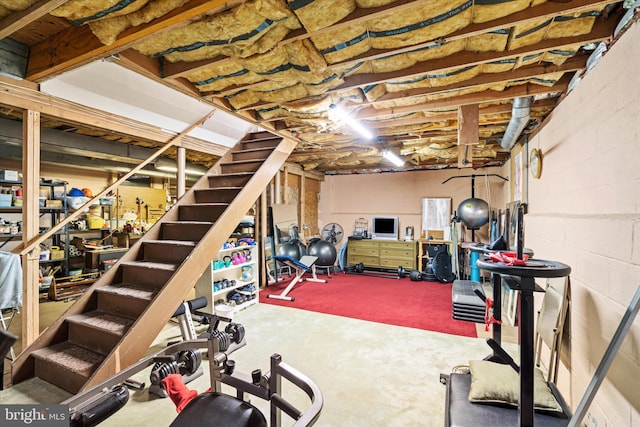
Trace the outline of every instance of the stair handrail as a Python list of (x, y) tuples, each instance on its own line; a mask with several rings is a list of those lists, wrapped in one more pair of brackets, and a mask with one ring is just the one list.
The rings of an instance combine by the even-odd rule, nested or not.
[(214, 114), (217, 109), (213, 109), (201, 118), (173, 137), (159, 149), (116, 181), (93, 197), (74, 212), (66, 216), (66, 218), (26, 244), (22, 243), (10, 251), (20, 255), (24, 255), (30, 252), (41, 243), (48, 239), (55, 233), (70, 222), (74, 220), (82, 214), (85, 207), (89, 206), (97, 200), (112, 191), (116, 189), (124, 182), (160, 155), (170, 148), (179, 144), (182, 138), (194, 129), (202, 124)]

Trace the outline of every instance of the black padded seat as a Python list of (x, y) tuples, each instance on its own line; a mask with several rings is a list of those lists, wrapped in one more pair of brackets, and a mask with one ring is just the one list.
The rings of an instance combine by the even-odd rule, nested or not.
[[(471, 403), (468, 398), (471, 384), (471, 375), (467, 373), (451, 373), (447, 382), (447, 400), (445, 418), (445, 427), (476, 427), (480, 426), (503, 427), (512, 427), (518, 425), (518, 409), (510, 406), (500, 406), (492, 404)], [(555, 414), (551, 415), (537, 411), (534, 416), (534, 423), (536, 427), (564, 427), (568, 425), (570, 418), (568, 409), (562, 399), (555, 393), (560, 404), (565, 410), (565, 414)]]
[(226, 427), (267, 427), (267, 422), (263, 414), (255, 406), (229, 395), (212, 392), (207, 392), (199, 395), (192, 400), (183, 410), (170, 425), (176, 427), (209, 427), (213, 426)]

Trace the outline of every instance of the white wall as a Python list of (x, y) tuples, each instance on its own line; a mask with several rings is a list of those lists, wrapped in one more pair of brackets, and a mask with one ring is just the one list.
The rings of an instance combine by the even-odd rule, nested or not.
[[(563, 394), (577, 405), (640, 280), (640, 108), (640, 26), (636, 23), (610, 50), (595, 67), (554, 111), (551, 121), (530, 141), (529, 148), (539, 147), (544, 155), (542, 175), (539, 180), (529, 178), (529, 212), (526, 216), (526, 244), (534, 249), (537, 257), (561, 261), (571, 265), (571, 335), (570, 384), (564, 387)], [(591, 409), (589, 426), (640, 426), (640, 395), (637, 384), (640, 373), (640, 319), (636, 321)]]
[[(371, 229), (371, 217), (375, 215), (399, 215), (401, 239), (406, 226), (413, 226), (417, 237), (421, 231), (422, 198), (452, 197), (452, 213), (464, 199), (471, 198), (472, 184), (471, 177), (460, 177), (443, 184), (448, 178), (475, 174), (475, 197), (485, 200), (495, 209), (504, 208), (504, 187), (508, 187), (508, 183), (498, 177), (489, 177), (485, 178), (484, 174), (495, 174), (504, 176), (502, 168), (488, 168), (480, 170), (466, 169), (461, 170), (453, 169), (374, 174), (340, 175), (326, 176), (321, 185), (319, 208), (319, 227), (331, 222), (336, 222), (342, 225), (347, 235), (353, 234), (355, 221), (359, 218), (366, 218)], [(476, 233), (476, 240), (488, 242), (488, 225)], [(471, 240), (469, 232), (466, 240)]]

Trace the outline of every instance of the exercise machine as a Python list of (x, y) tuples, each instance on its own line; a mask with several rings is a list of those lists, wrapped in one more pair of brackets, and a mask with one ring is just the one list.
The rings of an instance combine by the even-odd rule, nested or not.
[[(318, 259), (318, 257), (307, 255), (301, 257), (300, 260), (289, 256), (277, 255), (273, 258), (278, 262), (290, 267), (294, 270), (295, 276), (282, 293), (267, 295), (267, 298), (277, 299), (291, 301), (295, 301), (295, 298), (287, 295), (299, 281), (309, 281), (323, 283), (327, 283), (327, 280), (319, 279), (316, 274), (315, 264)], [(303, 278), (304, 274), (311, 271), (312, 277)]]
[[(218, 331), (207, 339), (197, 339), (176, 343), (134, 364), (93, 387), (61, 403), (69, 406), (70, 425), (87, 427), (96, 425), (109, 417), (122, 408), (128, 402), (129, 394), (128, 389), (122, 384), (130, 377), (150, 366), (160, 363), (170, 362), (177, 363), (176, 356), (186, 351), (200, 351), (207, 348), (211, 390), (199, 395), (186, 405), (170, 425), (177, 427), (192, 427), (218, 425), (229, 427), (280, 427), (282, 413), (292, 418), (296, 427), (311, 426), (318, 420), (323, 404), (322, 394), (318, 386), (309, 378), (283, 361), (281, 356), (277, 354), (272, 355), (270, 361), (270, 371), (263, 374), (261, 370), (257, 369), (248, 374), (235, 370), (235, 362), (229, 356), (246, 345), (244, 334), (239, 334), (237, 327), (235, 331)], [(282, 383), (283, 379), (302, 391), (311, 400), (307, 410), (301, 411), (282, 395)], [(270, 402), (269, 424), (261, 412), (244, 398), (247, 393)], [(236, 396), (221, 393), (222, 383), (236, 389)]]
[(554, 426), (566, 426), (570, 417), (570, 411), (552, 381), (547, 384), (562, 410), (561, 415), (552, 416), (534, 411), (534, 373), (535, 368), (534, 355), (534, 292), (543, 291), (535, 284), (535, 278), (567, 277), (570, 273), (572, 268), (560, 262), (536, 259), (528, 259), (524, 255), (524, 226), (523, 222), (524, 206), (518, 208), (516, 220), (516, 256), (511, 264), (490, 256), (477, 262), (478, 268), (492, 273), (496, 279), (493, 286), (500, 285), (499, 279), (507, 281), (510, 287), (518, 291), (520, 310), (518, 322), (520, 349), (520, 365), (516, 364), (500, 345), (499, 341), (489, 338), (488, 343), (495, 353), (488, 360), (508, 364), (517, 372), (519, 379), (518, 411), (495, 406), (470, 403), (468, 398), (471, 385), (471, 374), (453, 373), (445, 379), (447, 390), (445, 425), (460, 427), (476, 425), (479, 419), (483, 420), (483, 424), (499, 426), (511, 426), (515, 423), (521, 427), (531, 427), (535, 425)]

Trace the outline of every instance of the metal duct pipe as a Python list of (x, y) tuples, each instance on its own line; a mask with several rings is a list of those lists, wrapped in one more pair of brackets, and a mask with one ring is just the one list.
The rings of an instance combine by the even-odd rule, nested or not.
[(523, 97), (519, 98), (515, 98), (513, 103), (511, 119), (506, 128), (504, 135), (501, 140), (500, 145), (507, 150), (511, 150), (521, 133), (528, 124), (530, 117), (531, 108), (533, 101), (533, 97)]

